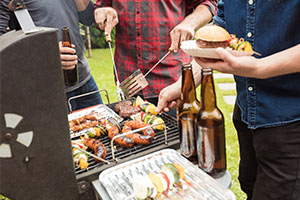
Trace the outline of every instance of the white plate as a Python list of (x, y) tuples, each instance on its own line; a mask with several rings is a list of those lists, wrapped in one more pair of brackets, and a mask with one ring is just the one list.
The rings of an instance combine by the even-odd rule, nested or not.
[[(183, 41), (180, 48), (187, 54), (192, 56), (197, 57), (212, 58), (217, 59), (221, 58), (216, 54), (216, 48), (199, 48), (196, 43), (196, 40)], [(248, 52), (236, 51), (228, 49), (227, 49), (229, 52), (236, 56), (249, 56), (253, 55), (253, 52)]]

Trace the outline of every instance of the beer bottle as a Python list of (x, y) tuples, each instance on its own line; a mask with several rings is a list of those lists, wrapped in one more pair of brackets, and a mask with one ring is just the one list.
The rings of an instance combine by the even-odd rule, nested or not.
[(195, 164), (199, 163), (197, 157), (196, 134), (196, 117), (198, 112), (200, 108), (200, 102), (197, 100), (195, 86), (191, 64), (182, 64), (182, 78), (181, 97), (181, 101), (177, 108), (177, 120), (179, 129), (180, 141), (180, 151), (182, 155)]
[(217, 107), (216, 102), (216, 98), (212, 73), (212, 69), (202, 69), (201, 76), (202, 76), (201, 85), (201, 106), (197, 118), (197, 143), (198, 163), (199, 167), (209, 174), (215, 178), (221, 177), (226, 171), (226, 158), (225, 141), (225, 137), (224, 118), (222, 113)]
[[(66, 86), (70, 86), (74, 85), (78, 83), (78, 66), (76, 65), (74, 69), (68, 70), (63, 69), (64, 78), (65, 84)], [(69, 28), (67, 27), (62, 27), (62, 46), (65, 47), (70, 47), (72, 48), (70, 35), (69, 32)]]

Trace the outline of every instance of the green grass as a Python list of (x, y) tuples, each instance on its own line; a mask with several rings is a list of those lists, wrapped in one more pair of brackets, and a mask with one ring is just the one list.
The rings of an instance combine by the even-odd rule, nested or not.
[(236, 197), (237, 200), (239, 200), (246, 199), (246, 195), (241, 191), (240, 186), (238, 179), (238, 175), (239, 151), (239, 146), (236, 131), (233, 125), (231, 113), (233, 112), (233, 106), (226, 103), (223, 97), (223, 95), (236, 95), (236, 91), (234, 90), (224, 91), (226, 90), (221, 90), (217, 87), (217, 83), (227, 83), (234, 82), (234, 80), (229, 78), (225, 80), (223, 79), (215, 79), (216, 90), (218, 107), (220, 108), (223, 113), (225, 120), (226, 143), (227, 165), (227, 167), (230, 172), (232, 176), (232, 181), (231, 190), (235, 193)]
[[(111, 103), (117, 101), (116, 87), (114, 82), (113, 67), (112, 60), (109, 49), (93, 49), (92, 52), (92, 57), (88, 58), (89, 64), (90, 65), (93, 76), (97, 84), (99, 89), (104, 89), (108, 91), (109, 97)], [(105, 93), (101, 93), (101, 95), (104, 101), (104, 103), (107, 103), (105, 96), (103, 94)]]
[[(246, 199), (246, 195), (241, 191), (238, 179), (239, 150), (236, 132), (232, 123), (231, 114), (233, 110), (233, 106), (227, 104), (224, 100), (223, 95), (236, 95), (236, 90), (228, 91), (220, 90), (216, 86), (217, 101), (218, 107), (222, 110), (225, 119), (226, 139), (227, 166), (227, 167), (231, 174), (232, 178), (232, 182), (231, 189), (234, 193), (236, 195), (236, 199), (239, 200)], [(110, 54), (109, 49), (92, 49), (92, 58), (88, 58), (92, 73), (95, 79), (99, 89), (105, 89), (108, 91), (111, 102), (117, 102), (116, 87), (114, 81), (112, 60)], [(234, 80), (229, 78), (230, 79), (215, 79), (215, 83), (227, 83), (234, 82)], [(200, 87), (197, 88), (198, 100), (199, 98), (199, 93)]]
[(10, 200), (10, 199), (0, 194), (0, 200)]

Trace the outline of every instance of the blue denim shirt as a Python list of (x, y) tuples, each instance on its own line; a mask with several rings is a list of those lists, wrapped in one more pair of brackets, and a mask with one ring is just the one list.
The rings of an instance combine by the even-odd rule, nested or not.
[[(251, 43), (255, 51), (260, 53), (264, 57), (286, 49), (296, 45), (300, 43), (300, 10), (300, 0), (220, 0), (218, 7), (218, 14), (214, 19), (214, 23), (222, 26), (226, 28), (228, 32), (244, 38)], [(262, 127), (269, 127), (278, 126), (295, 121), (300, 120), (300, 72), (266, 79), (247, 78), (239, 76), (235, 76), (235, 80), (237, 84), (237, 103), (241, 110), (242, 114), (242, 120), (247, 124), (249, 129), (254, 129)]]

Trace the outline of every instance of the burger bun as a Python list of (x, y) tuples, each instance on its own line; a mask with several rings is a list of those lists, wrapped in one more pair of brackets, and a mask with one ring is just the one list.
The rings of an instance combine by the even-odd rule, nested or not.
[(213, 25), (209, 25), (202, 27), (196, 31), (195, 36), (196, 42), (198, 47), (203, 48), (214, 48), (221, 47), (226, 48), (227, 44), (227, 40), (231, 39), (230, 38), (230, 34), (223, 28), (219, 26)]

